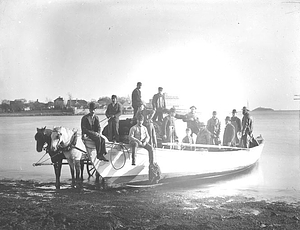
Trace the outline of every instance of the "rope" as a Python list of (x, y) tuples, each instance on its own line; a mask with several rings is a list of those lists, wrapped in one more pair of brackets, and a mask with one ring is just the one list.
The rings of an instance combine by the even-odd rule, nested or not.
[(61, 154), (61, 152), (56, 153), (55, 155), (51, 156), (45, 160), (41, 162), (40, 162), (45, 156), (48, 152), (44, 152), (46, 153), (41, 157), (39, 161), (33, 164), (33, 166), (39, 165), (43, 165), (42, 164), (50, 159), (51, 159), (59, 154)]

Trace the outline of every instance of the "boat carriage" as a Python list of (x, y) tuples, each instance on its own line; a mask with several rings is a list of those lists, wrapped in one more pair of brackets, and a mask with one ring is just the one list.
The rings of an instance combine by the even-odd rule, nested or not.
[[(256, 138), (258, 145), (249, 149), (244, 148), (223, 146), (193, 144), (171, 143), (162, 143), (158, 128), (160, 124), (155, 124), (158, 136), (159, 147), (154, 149), (154, 161), (159, 165), (161, 173), (160, 183), (183, 177), (187, 179), (190, 177), (203, 178), (216, 177), (244, 171), (254, 165), (259, 159), (265, 143), (261, 137)], [(131, 165), (131, 149), (128, 143), (128, 138), (130, 119), (120, 121), (120, 136), (123, 143), (106, 142), (107, 153), (106, 157), (110, 162), (98, 161), (94, 142), (89, 139), (83, 139), (90, 157), (90, 161), (95, 169), (105, 180), (107, 185), (118, 184), (122, 184), (133, 185), (137, 183), (148, 181), (149, 173), (149, 159), (147, 150), (139, 147), (136, 153), (136, 166)], [(104, 135), (108, 128), (104, 128)]]

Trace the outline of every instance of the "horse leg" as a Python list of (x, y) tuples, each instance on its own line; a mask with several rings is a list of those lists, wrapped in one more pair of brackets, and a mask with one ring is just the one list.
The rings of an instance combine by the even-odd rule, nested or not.
[(75, 164), (76, 178), (76, 186), (77, 188), (81, 188), (82, 186), (82, 182), (80, 178), (81, 163), (80, 160), (75, 160)]
[(76, 187), (75, 186), (75, 182), (74, 171), (75, 166), (73, 160), (68, 160), (69, 165), (72, 179), (72, 188)]
[(62, 160), (60, 161), (58, 161), (54, 163), (54, 168), (56, 179), (56, 185), (55, 183), (56, 189), (58, 189), (59, 191), (60, 187), (60, 180), (61, 172), (62, 164)]
[(83, 177), (84, 167), (84, 160), (80, 160), (81, 174), (80, 178), (81, 176), (81, 181), (83, 181)]

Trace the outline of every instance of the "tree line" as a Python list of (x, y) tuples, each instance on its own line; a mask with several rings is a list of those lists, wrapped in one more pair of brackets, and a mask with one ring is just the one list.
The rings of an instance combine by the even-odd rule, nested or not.
[[(33, 101), (28, 101), (25, 99), (16, 99), (12, 101), (8, 100), (2, 100), (0, 106), (0, 112), (5, 113), (15, 112), (32, 111), (56, 110), (66, 110), (75, 108), (79, 108), (84, 109), (88, 108), (88, 101), (81, 99), (72, 99), (71, 95), (69, 95), (69, 97), (66, 101), (61, 98), (60, 97), (56, 99), (58, 101), (57, 99), (62, 99), (62, 101), (56, 103), (55, 104), (55, 99), (54, 102), (49, 100), (49, 101), (45, 103), (43, 102), (39, 102), (39, 100)], [(91, 100), (95, 102), (98, 108), (102, 108), (107, 105), (111, 102), (111, 98), (107, 96), (103, 97), (101, 97), (97, 100)], [(118, 102), (122, 105), (130, 104), (131, 102), (129, 97), (119, 97)]]

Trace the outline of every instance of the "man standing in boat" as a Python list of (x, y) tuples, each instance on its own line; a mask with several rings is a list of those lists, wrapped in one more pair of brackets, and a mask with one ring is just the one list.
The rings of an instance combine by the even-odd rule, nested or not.
[(103, 137), (101, 137), (101, 130), (99, 118), (95, 113), (96, 106), (94, 102), (89, 103), (89, 113), (83, 116), (81, 120), (81, 125), (82, 135), (84, 139), (86, 136), (94, 141), (96, 146), (97, 156), (98, 160), (109, 161), (103, 155), (107, 154), (105, 145), (105, 141)]
[(245, 105), (242, 109), (243, 116), (242, 121), (242, 131), (241, 143), (242, 147), (246, 148), (250, 148), (249, 147), (250, 140), (252, 136), (253, 126), (253, 122), (251, 117), (250, 116), (249, 111)]
[(137, 112), (135, 118), (134, 116), (134, 120), (137, 120), (137, 117), (141, 115), (145, 118), (144, 119), (143, 125), (147, 128), (150, 139), (149, 140), (149, 144), (153, 146), (152, 147), (156, 148), (157, 146), (157, 141), (155, 129), (153, 124), (153, 120), (152, 119), (155, 112), (155, 111), (151, 109), (145, 108), (144, 104), (142, 104), (139, 108)]
[(211, 143), (211, 134), (207, 129), (204, 122), (200, 122), (198, 123), (199, 131), (197, 135), (196, 142), (196, 144), (210, 145)]
[(235, 144), (238, 145), (239, 145), (240, 141), (241, 132), (242, 124), (240, 118), (236, 116), (237, 112), (236, 109), (233, 109), (232, 111), (231, 124), (234, 126), (235, 130)]
[(132, 165), (135, 165), (136, 163), (136, 152), (138, 147), (140, 147), (144, 148), (148, 151), (149, 159), (149, 163), (152, 164), (153, 164), (153, 150), (152, 146), (148, 143), (150, 138), (146, 127), (142, 125), (144, 120), (144, 118), (142, 115), (138, 115), (137, 118), (137, 124), (130, 128), (129, 135), (129, 142), (132, 148)]
[(119, 118), (122, 112), (122, 109), (120, 103), (117, 102), (117, 97), (116, 95), (112, 95), (111, 99), (112, 101), (108, 106), (106, 111), (105, 114), (108, 119), (108, 140), (110, 141), (114, 141), (119, 142)]
[(141, 104), (143, 104), (141, 97), (141, 89), (140, 91), (142, 84), (143, 83), (139, 82), (137, 83), (137, 87), (133, 90), (132, 95), (132, 106), (134, 110), (134, 114), (133, 116), (134, 118), (136, 114), (138, 109), (139, 108)]
[(162, 128), (163, 137), (164, 141), (172, 143), (177, 142), (178, 142), (178, 137), (176, 133), (175, 121), (176, 119), (176, 112), (175, 108), (171, 108), (169, 112), (169, 115), (165, 117), (163, 121)]
[(208, 131), (212, 134), (212, 144), (215, 145), (219, 145), (221, 141), (220, 142), (219, 134), (220, 136), (220, 131), (221, 127), (220, 126), (220, 122), (218, 118), (216, 117), (217, 113), (216, 111), (213, 111), (212, 116), (213, 117), (209, 119), (207, 123), (207, 127)]
[(225, 146), (229, 146), (234, 147), (236, 145), (235, 140), (235, 129), (233, 125), (231, 123), (230, 117), (228, 116), (226, 116), (225, 120), (225, 124), (226, 124), (223, 136), (223, 145)]
[(166, 108), (165, 98), (162, 92), (163, 90), (163, 88), (162, 87), (158, 87), (158, 93), (153, 96), (152, 103), (153, 109), (155, 112), (154, 116), (153, 117), (153, 121), (156, 121), (158, 117), (158, 121), (161, 122), (163, 121), (163, 113)]
[(191, 106), (190, 109), (191, 110), (188, 114), (187, 113), (183, 119), (184, 122), (187, 122), (187, 128), (190, 128), (191, 130), (191, 136), (193, 136), (193, 132), (196, 136), (197, 135), (199, 131), (198, 124), (198, 118), (196, 113), (196, 109), (197, 109), (195, 106)]

